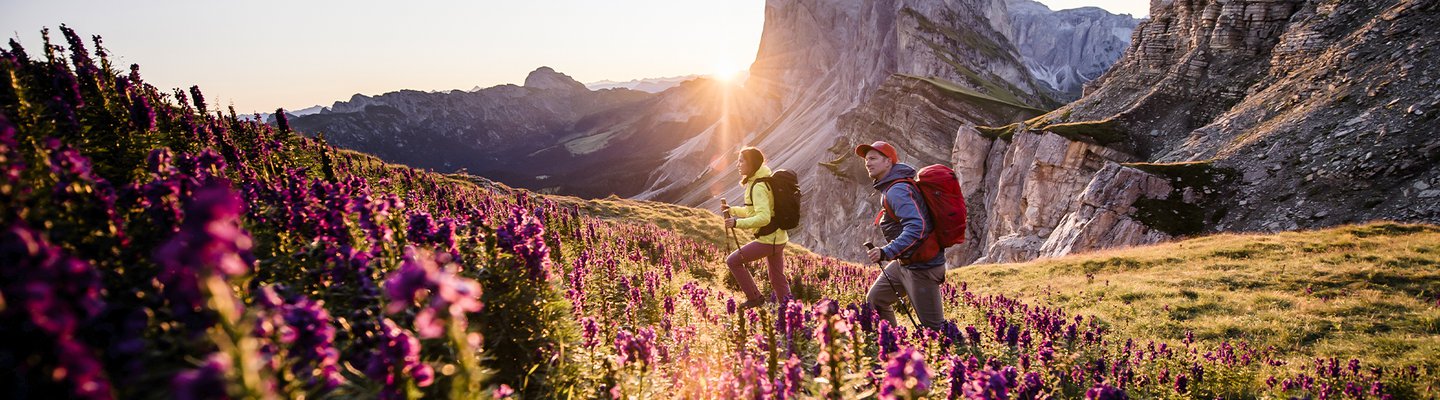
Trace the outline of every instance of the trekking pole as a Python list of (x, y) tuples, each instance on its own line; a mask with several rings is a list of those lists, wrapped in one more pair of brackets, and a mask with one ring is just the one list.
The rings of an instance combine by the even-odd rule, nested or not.
[[(730, 238), (733, 240), (736, 251), (738, 251), (741, 247), (738, 241), (738, 238), (734, 231), (733, 227), (727, 228), (729, 233)], [(722, 198), (721, 201), (722, 208), (724, 209), (724, 216), (727, 220), (730, 216), (726, 199)]]
[[(729, 219), (729, 214), (727, 200), (721, 197), (720, 201), (722, 212), (722, 228), (724, 225), (724, 219)], [(723, 245), (727, 248), (726, 256), (731, 252), (730, 247), (731, 242), (727, 241), (722, 238)]]
[[(876, 261), (876, 263), (881, 269), (882, 275), (886, 280), (897, 298), (897, 302), (902, 301), (900, 294), (896, 288), (895, 289), (894, 281), (887, 273), (884, 265), (880, 261)], [(918, 329), (920, 325), (917, 321), (914, 313), (913, 306), (907, 306), (907, 315), (912, 322), (912, 325)], [(867, 241), (864, 244), (867, 250), (872, 250), (876, 248), (872, 242)]]

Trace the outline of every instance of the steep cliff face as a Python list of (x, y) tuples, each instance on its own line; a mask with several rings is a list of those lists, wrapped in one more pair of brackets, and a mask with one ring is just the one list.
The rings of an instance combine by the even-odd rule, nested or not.
[(1098, 77), (1120, 58), (1129, 46), (1133, 33), (1140, 20), (1128, 15), (1116, 15), (1095, 7), (1088, 7), (1055, 11), (1034, 0), (1007, 0), (1009, 29), (1002, 32), (1019, 51), (1027, 68), (1035, 78), (1057, 91), (1067, 101), (1079, 98), (1084, 84)]
[(1439, 221), (1440, 138), (1435, 137), (1439, 74), (1424, 66), (1438, 62), (1429, 28), (1440, 22), (1435, 1), (1154, 1), (1151, 20), (1141, 25), (1127, 55), (1088, 87), (1082, 99), (1022, 124), (959, 133), (957, 149), (991, 148), (988, 154), (975, 150), (957, 159), (957, 164), (979, 176), (982, 205), (971, 199), (971, 213), (985, 219), (971, 224), (979, 233), (973, 249), (959, 257), (983, 262), (1020, 260), (1090, 249), (1150, 243), (1175, 236), (1225, 230), (1287, 230), (1377, 219)]

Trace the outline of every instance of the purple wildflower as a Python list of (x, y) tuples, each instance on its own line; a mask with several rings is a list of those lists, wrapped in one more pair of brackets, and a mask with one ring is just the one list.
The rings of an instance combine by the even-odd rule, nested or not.
[(632, 334), (628, 329), (617, 332), (615, 340), (616, 355), (615, 360), (618, 365), (639, 365), (643, 370), (655, 362), (655, 334), (652, 328), (646, 327)]
[(996, 371), (992, 369), (986, 368), (987, 369), (971, 372), (968, 380), (963, 387), (963, 395), (968, 399), (1009, 399), (1008, 391), (1011, 385), (1000, 371)]
[(413, 378), (418, 386), (425, 387), (433, 383), (433, 369), (420, 361), (420, 343), (412, 334), (397, 326), (392, 320), (384, 319), (380, 331), (382, 342), (373, 353), (365, 374), (372, 379), (385, 384), (380, 396), (384, 399), (398, 399), (405, 398), (403, 381), (408, 377)]
[(582, 343), (587, 348), (592, 348), (599, 343), (599, 337), (600, 330), (599, 325), (595, 319), (587, 316), (580, 319), (582, 330)]
[(965, 333), (967, 338), (970, 345), (978, 345), (981, 339), (981, 335), (977, 328), (972, 325), (967, 325), (965, 329)]
[[(0, 307), (0, 324), (16, 331), (10, 338), (23, 337), (26, 343), (6, 343), (20, 354), (0, 350), (0, 354), (23, 357), (26, 351), (48, 351), (57, 357), (57, 365), (43, 367), (37, 371), (25, 371), (33, 366), (23, 364), (20, 372), (26, 375), (37, 375), (63, 382), (67, 397), (96, 399), (110, 397), (110, 385), (103, 372), (100, 362), (91, 349), (79, 340), (78, 331), (82, 325), (95, 318), (104, 306), (100, 297), (101, 285), (99, 273), (88, 263), (67, 254), (61, 249), (49, 243), (38, 232), (17, 224), (0, 234), (0, 291), (4, 296), (5, 305)], [(26, 331), (36, 331), (34, 335), (19, 335)]]
[(156, 125), (156, 115), (154, 109), (145, 93), (143, 86), (139, 86), (137, 81), (137, 86), (129, 88), (127, 95), (130, 101), (130, 117), (136, 128), (141, 131), (147, 132), (153, 129)]
[(929, 391), (931, 382), (931, 373), (925, 363), (923, 353), (917, 351), (912, 347), (908, 346), (894, 353), (885, 366), (885, 377), (881, 384), (879, 397), (883, 399), (908, 398), (922, 396)]
[(62, 24), (60, 28), (70, 47), (71, 58), (76, 69), (82, 76), (88, 79), (93, 79), (98, 71), (82, 39), (73, 30)]
[(191, 86), (189, 90), (195, 107), (199, 114), (204, 115), (208, 114), (206, 103), (203, 94), (198, 86)]
[(249, 251), (252, 244), (250, 237), (239, 225), (244, 203), (227, 187), (218, 185), (201, 189), (187, 207), (185, 221), (179, 233), (155, 252), (155, 259), (162, 269), (157, 278), (164, 286), (164, 292), (176, 317), (185, 320), (193, 335), (197, 335), (214, 323), (213, 318), (205, 309), (205, 298), (200, 281), (208, 276), (230, 277), (248, 274), (255, 260)]
[(533, 214), (529, 213), (522, 207), (512, 207), (510, 218), (497, 230), (497, 238), (500, 247), (523, 259), (529, 278), (539, 281), (545, 281), (549, 279), (551, 270), (550, 251), (544, 240), (545, 227), (542, 221)]
[(1102, 384), (1099, 384), (1086, 391), (1085, 395), (1085, 399), (1090, 400), (1128, 400), (1128, 396), (1124, 390), (1106, 385)]
[(407, 245), (402, 265), (385, 282), (384, 287), (391, 300), (386, 309), (392, 313), (398, 312), (413, 304), (421, 294), (427, 295), (429, 302), (415, 317), (415, 330), (424, 338), (437, 338), (445, 333), (443, 321), (452, 321), (463, 331), (468, 320), (466, 314), (481, 311), (482, 305), (479, 300), (481, 289), (478, 283), (472, 280), (456, 276), (451, 266), (442, 271), (432, 253), (419, 251)]
[(291, 131), (288, 121), (288, 116), (283, 108), (277, 108), (274, 115), (275, 115), (277, 125), (277, 129), (281, 132), (287, 133)]
[(957, 356), (952, 355), (948, 358), (950, 366), (948, 370), (948, 378), (950, 385), (950, 390), (947, 397), (953, 399), (960, 398), (964, 395), (963, 391), (966, 385), (967, 373), (968, 369), (966, 364)]
[(1027, 372), (1020, 381), (1015, 391), (1015, 398), (1023, 400), (1032, 400), (1041, 398), (1041, 393), (1044, 388), (1044, 384), (1041, 379), (1041, 375), (1037, 372)]
[(878, 348), (880, 358), (888, 358), (889, 355), (899, 350), (897, 327), (890, 325), (888, 321), (880, 320), (878, 328)]
[(20, 181), (25, 166), (19, 152), (15, 126), (0, 112), (0, 196), (9, 196), (18, 189), (17, 185)]
[(791, 354), (789, 359), (783, 364), (782, 375), (779, 379), (781, 384), (776, 385), (776, 394), (779, 399), (786, 399), (795, 398), (796, 394), (803, 384), (803, 371), (800, 360), (795, 354)]
[(340, 375), (339, 360), (339, 353), (334, 344), (335, 328), (331, 325), (329, 312), (323, 307), (323, 302), (315, 302), (302, 296), (288, 302), (280, 300), (273, 287), (266, 287), (261, 290), (262, 294), (261, 309), (279, 323), (280, 341), (286, 345), (292, 373), (308, 386), (317, 386), (327, 391), (344, 382)]

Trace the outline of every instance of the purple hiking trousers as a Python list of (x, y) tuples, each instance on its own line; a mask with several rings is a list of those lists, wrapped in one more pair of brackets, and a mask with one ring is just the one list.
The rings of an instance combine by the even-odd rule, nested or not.
[(790, 298), (790, 292), (784, 272), (784, 244), (773, 245), (752, 241), (731, 254), (727, 258), (726, 263), (748, 300), (753, 300), (762, 298), (754, 280), (750, 273), (742, 264), (762, 258), (767, 259), (768, 269), (768, 274), (776, 301)]

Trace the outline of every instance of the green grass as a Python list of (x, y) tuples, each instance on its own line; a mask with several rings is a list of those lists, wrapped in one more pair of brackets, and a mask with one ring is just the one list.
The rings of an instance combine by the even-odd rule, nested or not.
[(1043, 130), (1057, 134), (1076, 141), (1089, 141), (1103, 146), (1125, 140), (1127, 136), (1112, 118), (1107, 120), (1051, 124), (1043, 126)]
[[(938, 77), (926, 77), (903, 74), (896, 74), (903, 77), (921, 81), (931, 84), (947, 95), (958, 100), (969, 102), (980, 102), (980, 105), (990, 105), (989, 109), (998, 113), (1003, 110), (992, 108), (999, 105), (1003, 108), (1012, 108), (1034, 113), (1044, 113), (1044, 110), (1027, 105), (1009, 92), (997, 87), (986, 86), (988, 93), (982, 93)], [(967, 68), (963, 70), (973, 75)]]
[(1020, 123), (1015, 123), (999, 127), (979, 126), (976, 127), (981, 136), (991, 139), (1002, 139), (1008, 142), (1012, 139), (1017, 130), (1019, 129)]
[[(973, 292), (1012, 294), (1032, 303), (1062, 307), (1078, 315), (1093, 315), (1110, 324), (1119, 336), (1178, 344), (1188, 330), (1200, 341), (1245, 341), (1260, 348), (1273, 345), (1287, 365), (1270, 368), (1269, 372), (1300, 372), (1311, 367), (1314, 357), (1352, 358), (1393, 371), (1410, 366), (1433, 370), (1440, 365), (1440, 227), (1384, 222), (1314, 231), (1290, 232), (1268, 235), (1224, 234), (1158, 245), (1085, 254), (1019, 264), (979, 265), (952, 270), (949, 278), (967, 283)], [(1258, 388), (1264, 382), (1247, 382)]]

